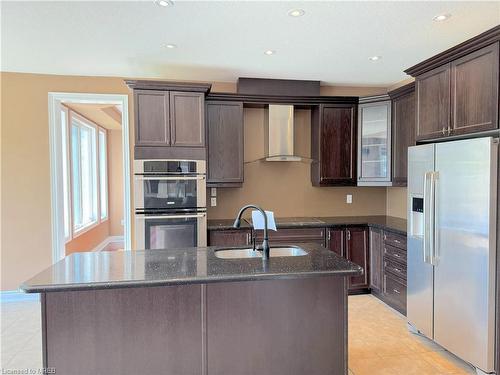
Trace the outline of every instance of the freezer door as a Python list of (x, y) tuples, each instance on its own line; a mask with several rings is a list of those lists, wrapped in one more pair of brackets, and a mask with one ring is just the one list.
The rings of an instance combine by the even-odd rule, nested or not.
[[(429, 252), (430, 240), (432, 235), (431, 220), (433, 209), (430, 191), (430, 177), (434, 170), (434, 144), (409, 147), (408, 152), (408, 208), (407, 219), (408, 227), (407, 248), (408, 252), (407, 287), (407, 317), (409, 322), (423, 334), (430, 338), (433, 338), (433, 267), (430, 263)], [(424, 244), (426, 244), (425, 259), (424, 258)]]
[(454, 354), (486, 372), (494, 371), (495, 297), (496, 201), (498, 145), (490, 138), (475, 139), (436, 144), (436, 169), (437, 173), (436, 188), (436, 245), (433, 261), (435, 265), (434, 324), (434, 337), (435, 341)]

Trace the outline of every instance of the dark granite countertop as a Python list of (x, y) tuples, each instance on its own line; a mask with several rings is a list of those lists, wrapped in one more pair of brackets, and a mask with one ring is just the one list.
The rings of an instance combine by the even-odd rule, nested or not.
[(149, 250), (75, 253), (68, 256), (21, 285), (20, 289), (29, 293), (51, 292), (77, 290), (124, 288), (219, 282), (247, 281), (327, 276), (343, 276), (358, 275), (363, 272), (361, 267), (340, 257), (335, 253), (315, 244), (304, 244), (299, 246), (307, 251), (307, 255), (291, 257), (274, 257), (265, 262), (260, 258), (232, 259), (220, 259), (215, 256), (215, 252), (220, 247), (194, 248), (171, 250)]
[[(326, 227), (358, 225), (365, 225), (384, 229), (405, 235), (407, 230), (407, 223), (405, 219), (389, 216), (380, 215), (378, 216), (347, 216), (325, 217), (311, 217), (281, 218), (276, 218), (276, 222), (277, 228), (287, 228)], [(208, 220), (208, 230), (220, 230), (235, 229), (232, 227), (234, 220), (229, 219), (224, 219), (220, 220)], [(241, 228), (252, 228), (251, 224), (247, 221), (241, 220)]]

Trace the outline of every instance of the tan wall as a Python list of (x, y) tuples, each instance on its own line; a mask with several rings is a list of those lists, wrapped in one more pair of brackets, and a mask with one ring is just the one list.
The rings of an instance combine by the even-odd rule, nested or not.
[(75, 252), (80, 252), (89, 251), (93, 249), (103, 241), (109, 236), (110, 223), (108, 219), (93, 228), (82, 234), (70, 241), (66, 243), (65, 250), (65, 256)]
[(63, 76), (9, 73), (1, 72), (2, 125), (1, 166), (2, 173), (1, 188), (1, 219), (2, 223), (1, 252), (1, 290), (15, 290), (22, 281), (26, 280), (50, 265), (52, 261), (50, 179), (48, 109), (48, 92), (64, 92), (129, 94), (130, 113), (132, 113), (132, 97), (122, 78)]
[[(218, 207), (209, 207), (207, 215), (211, 218), (233, 218), (241, 206), (250, 203), (261, 205), (266, 209), (274, 211), (276, 216), (324, 216), (347, 215), (384, 215), (386, 210), (386, 188), (360, 187), (313, 187), (310, 181), (310, 164), (299, 162), (265, 162), (257, 160), (265, 156), (264, 136), (265, 111), (261, 109), (254, 109), (246, 108), (244, 112), (245, 148), (245, 162), (244, 177), (245, 181), (242, 188), (221, 188), (217, 190)], [(311, 112), (307, 110), (295, 110), (295, 145), (296, 155), (310, 157), (310, 140)], [(346, 194), (353, 194), (353, 204), (346, 204)]]
[(122, 130), (108, 130), (108, 181), (109, 213), (109, 236), (124, 236), (124, 228), (121, 223), (124, 217), (124, 205), (123, 172), (123, 155)]
[(388, 187), (387, 190), (387, 205), (386, 209), (387, 215), (392, 216), (403, 218), (406, 218), (407, 202), (407, 188), (401, 187)]

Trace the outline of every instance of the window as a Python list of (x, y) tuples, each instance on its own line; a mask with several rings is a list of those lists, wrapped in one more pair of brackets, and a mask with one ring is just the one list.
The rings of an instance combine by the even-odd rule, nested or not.
[(64, 208), (65, 236), (68, 241), (108, 218), (107, 159), (107, 134), (105, 129), (99, 127), (95, 124), (71, 111), (63, 109), (61, 115), (61, 121), (63, 125), (62, 147), (67, 156), (63, 162), (63, 177), (65, 201)]

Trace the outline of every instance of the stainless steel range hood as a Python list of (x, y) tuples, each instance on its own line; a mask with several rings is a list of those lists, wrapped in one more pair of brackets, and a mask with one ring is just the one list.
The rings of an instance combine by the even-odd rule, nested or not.
[(302, 161), (302, 158), (294, 154), (294, 109), (293, 105), (280, 105), (270, 104), (268, 110), (265, 132), (266, 150), (266, 154), (265, 161)]

